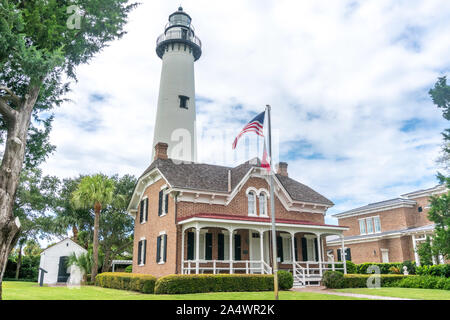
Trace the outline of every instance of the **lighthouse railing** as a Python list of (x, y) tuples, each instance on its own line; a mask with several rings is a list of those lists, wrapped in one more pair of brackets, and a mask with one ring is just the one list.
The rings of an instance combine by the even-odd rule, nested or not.
[(200, 39), (196, 36), (194, 35), (190, 35), (189, 33), (185, 33), (180, 30), (170, 30), (165, 33), (159, 36), (157, 40), (157, 46), (158, 46), (163, 42), (169, 40), (182, 40), (189, 41), (195, 44), (200, 47), (202, 47), (202, 43)]

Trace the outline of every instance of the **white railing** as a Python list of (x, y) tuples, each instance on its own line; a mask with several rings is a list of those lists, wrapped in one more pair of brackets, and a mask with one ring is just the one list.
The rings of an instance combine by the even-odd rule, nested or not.
[(260, 260), (251, 261), (253, 260), (243, 260), (239, 261), (225, 260), (187, 260), (182, 263), (182, 273), (185, 274), (207, 273), (212, 272), (213, 274), (224, 273), (229, 273), (231, 274), (237, 271), (244, 271), (245, 274), (255, 273), (266, 274), (272, 274), (272, 268), (265, 262)]
[(343, 272), (346, 273), (346, 269), (342, 262), (328, 262), (308, 261), (295, 261), (294, 264), (296, 266), (301, 266), (304, 270), (305, 273), (307, 277), (318, 275), (322, 276), (324, 272), (330, 270), (334, 271), (338, 270)]
[(303, 286), (306, 285), (306, 281), (305, 270), (299, 263), (294, 263), (293, 266), (293, 272), (294, 280), (297, 282), (301, 282)]

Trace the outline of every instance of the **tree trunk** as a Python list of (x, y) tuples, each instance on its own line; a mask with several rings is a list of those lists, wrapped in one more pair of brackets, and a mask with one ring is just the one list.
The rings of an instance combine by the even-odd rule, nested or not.
[(73, 225), (72, 227), (73, 235), (73, 241), (74, 241), (78, 243), (78, 230), (76, 226), (77, 225)]
[(98, 253), (99, 241), (98, 237), (99, 229), (99, 222), (100, 218), (101, 204), (97, 202), (94, 206), (95, 216), (94, 224), (93, 255), (93, 263), (91, 273), (91, 282), (94, 282), (98, 271)]
[(110, 257), (111, 259), (111, 252), (110, 250), (106, 250), (104, 258), (104, 260), (102, 268), (102, 272), (108, 272), (110, 268), (111, 264)]
[(3, 117), (7, 125), (7, 139), (0, 169), (0, 301), (2, 297), (2, 281), (9, 254), (19, 238), (20, 221), (13, 216), (13, 209), (16, 192), (19, 184), (21, 172), (25, 154), (28, 131), (32, 112), (40, 91), (40, 86), (33, 86), (21, 104), (20, 109), (9, 111), (6, 115), (2, 112)]
[(17, 280), (19, 279), (19, 275), (22, 261), (22, 245), (20, 245), (19, 250), (18, 258), (16, 266), (16, 270), (15, 279)]

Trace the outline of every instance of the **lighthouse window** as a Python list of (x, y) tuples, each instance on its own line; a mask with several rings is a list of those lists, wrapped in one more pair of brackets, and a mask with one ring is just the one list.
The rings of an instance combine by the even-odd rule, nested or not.
[(180, 108), (187, 109), (188, 109), (189, 97), (180, 95), (179, 97), (180, 101)]

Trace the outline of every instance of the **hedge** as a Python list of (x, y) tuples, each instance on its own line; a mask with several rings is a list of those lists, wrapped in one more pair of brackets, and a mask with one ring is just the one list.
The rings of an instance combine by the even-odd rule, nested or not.
[(426, 275), (430, 276), (445, 277), (449, 278), (450, 276), (450, 264), (441, 264), (441, 265), (421, 266), (416, 267), (416, 274), (426, 276)]
[[(256, 275), (226, 274), (216, 275), (203, 274), (199, 275), (171, 275), (160, 278), (157, 280), (155, 288), (155, 294), (179, 294), (196, 293), (219, 292), (243, 292), (266, 291), (273, 290), (273, 275)], [(280, 289), (291, 289), (281, 286), (285, 284), (287, 276), (283, 272), (280, 275)]]
[(407, 277), (395, 283), (395, 287), (412, 288), (433, 289), (437, 289), (450, 290), (450, 278), (431, 276), (410, 276), (412, 277)]
[(149, 275), (141, 274), (119, 273), (102, 273), (96, 276), (95, 285), (106, 288), (110, 288), (124, 290), (137, 291), (143, 293), (149, 293), (153, 294), (155, 289), (156, 277)]
[(372, 266), (376, 266), (380, 268), (380, 273), (383, 274), (390, 274), (391, 272), (390, 268), (394, 267), (398, 268), (401, 272), (403, 275), (403, 263), (374, 263), (368, 262), (370, 263), (365, 263), (356, 265), (356, 273), (359, 274), (367, 274), (367, 269)]
[[(331, 288), (335, 289), (340, 288), (366, 288), (368, 279), (375, 275), (371, 274), (362, 275), (356, 274), (349, 274), (345, 275), (341, 272), (337, 271), (328, 271), (324, 273), (323, 279), (323, 283), (327, 288)], [(394, 284), (409, 276), (400, 275), (396, 274), (383, 274), (379, 276), (380, 278), (380, 283), (381, 287), (387, 287), (394, 286)]]

